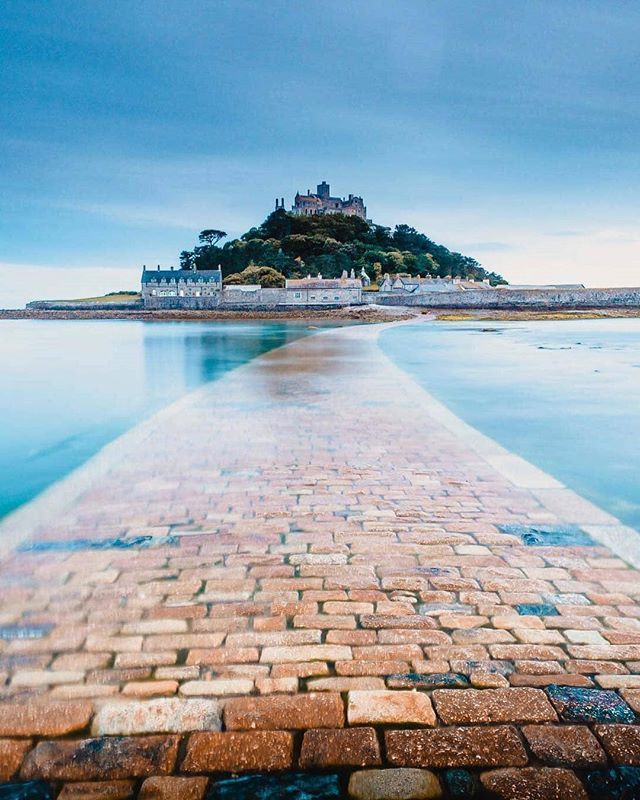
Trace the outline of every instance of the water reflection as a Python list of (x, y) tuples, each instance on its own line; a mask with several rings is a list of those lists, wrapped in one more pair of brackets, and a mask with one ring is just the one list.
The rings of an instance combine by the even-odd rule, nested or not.
[(640, 451), (637, 446), (640, 429), (640, 319), (564, 321), (506, 322), (497, 327), (484, 327), (478, 323), (455, 324), (425, 323), (383, 331), (380, 341), (384, 350), (433, 394), (467, 422), (561, 480), (566, 484), (630, 525), (640, 529)]
[(0, 517), (76, 467), (111, 440), (143, 418), (201, 385), (265, 352), (313, 332), (306, 323), (292, 322), (149, 323), (120, 321), (46, 321), (24, 320), (3, 322), (0, 355), (2, 435), (0, 439)]

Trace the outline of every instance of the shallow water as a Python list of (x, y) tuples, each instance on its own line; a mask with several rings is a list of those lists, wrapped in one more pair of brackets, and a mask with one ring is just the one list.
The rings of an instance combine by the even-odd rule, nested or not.
[(207, 381), (271, 349), (313, 332), (308, 323), (290, 322), (156, 323), (117, 321), (24, 321), (2, 321), (0, 345), (0, 416), (3, 425), (0, 440), (0, 516), (6, 514), (85, 461), (101, 447), (145, 417)]
[(554, 476), (629, 525), (640, 528), (640, 319), (470, 323), (423, 323), (387, 329), (381, 333), (380, 344), (387, 355), (419, 381), (423, 387), (471, 425)]

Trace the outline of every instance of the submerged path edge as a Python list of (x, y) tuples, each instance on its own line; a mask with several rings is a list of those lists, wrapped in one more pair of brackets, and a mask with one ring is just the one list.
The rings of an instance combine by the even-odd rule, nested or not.
[[(157, 426), (195, 404), (210, 391), (211, 386), (227, 378), (250, 369), (255, 362), (275, 351), (290, 347), (301, 341), (297, 339), (265, 352), (245, 363), (240, 364), (162, 408), (124, 432), (106, 444), (84, 462), (40, 492), (30, 500), (13, 510), (0, 521), (0, 560), (5, 559), (21, 544), (29, 539), (42, 524), (52, 515), (63, 513), (68, 508), (101, 477), (108, 473), (111, 468), (118, 464), (127, 448), (141, 445), (156, 430)], [(340, 331), (342, 326), (325, 331), (317, 331), (312, 336)]]
[(85, 462), (0, 521), (0, 560), (7, 557), (53, 515), (62, 513), (114, 466), (118, 464), (127, 448), (141, 446), (158, 425), (196, 403), (211, 390), (211, 386), (239, 373), (253, 369), (255, 364), (269, 358), (276, 351), (303, 345), (306, 339), (339, 335), (348, 335), (367, 338), (376, 345), (380, 357), (391, 374), (395, 373), (413, 390), (414, 400), (425, 413), (438, 422), (513, 485), (531, 492), (544, 508), (557, 515), (567, 523), (577, 525), (634, 567), (640, 567), (640, 533), (566, 486), (562, 482), (506, 448), (467, 423), (434, 397), (412, 376), (396, 364), (379, 346), (378, 339), (382, 331), (401, 325), (416, 324), (415, 319), (390, 323), (342, 326), (316, 332), (310, 337), (304, 337), (272, 349), (208, 382), (152, 415), (107, 444)]
[[(640, 533), (565, 485), (559, 480), (520, 456), (512, 452), (464, 421), (425, 389), (416, 379), (400, 367), (381, 350), (381, 356), (387, 360), (389, 369), (399, 372), (417, 388), (416, 397), (423, 410), (471, 449), (502, 476), (517, 487), (530, 491), (539, 501), (544, 508), (556, 514), (567, 523), (578, 525), (595, 539), (609, 548), (625, 561), (635, 567), (640, 567)], [(417, 324), (412, 320), (398, 324)], [(378, 328), (377, 337), (382, 332)]]

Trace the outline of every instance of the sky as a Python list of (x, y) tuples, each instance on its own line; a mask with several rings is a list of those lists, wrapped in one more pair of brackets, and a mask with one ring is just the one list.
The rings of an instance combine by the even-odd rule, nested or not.
[(0, 17), (0, 307), (19, 307), (29, 299), (89, 296), (103, 291), (138, 288), (141, 265), (176, 265), (179, 252), (192, 247), (204, 227), (221, 228), (234, 237), (261, 221), (273, 208), (276, 195), (290, 205), (295, 194), (327, 179), (335, 195), (362, 194), (372, 220), (383, 225), (411, 224), (435, 240), (471, 256), (514, 283), (582, 282), (588, 285), (640, 285), (640, 5), (634, 0), (328, 0), (319, 3), (253, 0), (3, 0)]

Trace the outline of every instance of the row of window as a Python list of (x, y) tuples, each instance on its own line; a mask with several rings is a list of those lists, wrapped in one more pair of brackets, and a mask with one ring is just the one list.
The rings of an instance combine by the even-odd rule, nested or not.
[(184, 290), (179, 290), (178, 292), (174, 289), (151, 289), (151, 296), (170, 297), (174, 297), (178, 296), (182, 297), (189, 296), (193, 296), (197, 297), (204, 296), (211, 296), (219, 293), (215, 291), (199, 290), (195, 290), (195, 292), (189, 292), (187, 295)]

